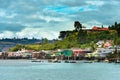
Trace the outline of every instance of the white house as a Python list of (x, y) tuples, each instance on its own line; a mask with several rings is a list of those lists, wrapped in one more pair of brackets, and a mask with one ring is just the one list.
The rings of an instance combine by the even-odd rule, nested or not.
[(104, 57), (108, 54), (113, 52), (114, 51), (108, 48), (97, 48), (96, 53), (97, 51), (97, 53), (100, 57)]

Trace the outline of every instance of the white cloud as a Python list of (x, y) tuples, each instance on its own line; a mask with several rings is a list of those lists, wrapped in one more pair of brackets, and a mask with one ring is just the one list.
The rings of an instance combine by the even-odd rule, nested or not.
[(89, 21), (85, 23), (83, 23), (84, 26), (89, 29), (93, 27), (94, 26), (101, 27), (102, 25), (105, 27), (108, 27), (108, 25), (104, 25), (102, 23), (98, 21), (94, 20), (90, 20), (92, 21)]
[(2, 17), (6, 16), (6, 12), (4, 10), (0, 9), (0, 17)]
[(92, 1), (86, 1), (87, 4), (92, 5), (101, 6), (105, 4), (105, 2), (103, 1), (99, 1), (101, 0), (95, 1), (96, 0)]
[(16, 36), (22, 38), (26, 37), (30, 38), (34, 38), (32, 37), (40, 39), (42, 38), (53, 39), (58, 38), (58, 33), (55, 31), (51, 31), (46, 29), (45, 31), (43, 28), (25, 28), (25, 29), (21, 31), (16, 33)]
[(13, 38), (14, 37), (14, 33), (9, 31), (5, 31), (1, 33), (0, 34), (0, 39), (5, 38)]
[(10, 15), (5, 16), (7, 17), (5, 18), (13, 18), (18, 14), (14, 13)]
[(33, 14), (26, 17), (32, 19), (38, 19), (43, 20), (47, 22), (54, 21), (60, 22), (65, 21), (69, 20), (68, 19), (61, 17), (63, 16), (59, 17), (53, 17), (48, 15), (46, 16), (42, 15), (38, 13), (37, 14)]
[(48, 40), (57, 39), (59, 34), (59, 33), (55, 31), (45, 30), (41, 28), (42, 29), (38, 28), (25, 28), (25, 29), (19, 32), (14, 32), (14, 33), (10, 31), (5, 31), (1, 33), (0, 34), (0, 39), (5, 38), (12, 38), (16, 37), (21, 38), (26, 38), (26, 37), (30, 39), (34, 38), (33, 37), (38, 39), (45, 38), (50, 39)]
[[(120, 21), (120, 9), (119, 11), (120, 5), (119, 6), (120, 2), (119, 0), (80, 0), (72, 0), (68, 1), (62, 0), (53, 0), (55, 1), (47, 0), (15, 0), (17, 1), (11, 0), (0, 0), (0, 33), (0, 38), (11, 37), (19, 37), (21, 38), (26, 37), (30, 38), (34, 37), (38, 38), (45, 37), (50, 38), (48, 39), (58, 38), (59, 32), (59, 31), (72, 30), (74, 29), (74, 21), (79, 21), (84, 25), (89, 28), (90, 28), (95, 25), (98, 26), (104, 25), (105, 23), (105, 26), (113, 24), (116, 21)], [(6, 32), (5, 33), (6, 30), (10, 30)], [(10, 25), (10, 24), (14, 24), (15, 25)], [(5, 25), (8, 24), (7, 26)], [(3, 24), (4, 22), (4, 26)]]
[(112, 0), (108, 1), (104, 1), (108, 4), (115, 5), (119, 5), (120, 3), (120, 1), (118, 0)]
[(14, 18), (17, 14), (15, 13), (9, 14), (6, 10), (0, 9), (0, 17), (4, 18), (8, 18), (6, 19), (10, 18)]

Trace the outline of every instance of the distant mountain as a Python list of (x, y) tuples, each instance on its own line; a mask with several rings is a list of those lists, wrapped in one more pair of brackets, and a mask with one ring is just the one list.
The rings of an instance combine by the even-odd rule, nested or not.
[(11, 39), (5, 38), (7, 39), (0, 39), (0, 52), (4, 51), (8, 51), (9, 49), (10, 48), (16, 45), (17, 44), (28, 44), (41, 43), (42, 41), (43, 40), (35, 39), (29, 39), (25, 38), (21, 39), (17, 39), (13, 38), (15, 39)]
[(26, 44), (37, 43), (35, 42), (39, 43), (37, 42), (41, 43), (41, 40), (39, 39), (27, 39), (29, 38), (16, 39), (15, 38), (11, 39), (5, 38), (7, 39), (2, 39), (1, 38), (0, 43), (5, 44), (3, 43), (12, 44), (10, 43), (15, 44)]
[[(4, 39), (0, 39), (0, 52), (3, 51), (8, 51), (9, 49), (10, 48), (16, 45), (17, 44), (31, 44), (42, 43), (42, 39), (34, 39), (36, 38), (31, 39), (25, 38), (20, 39), (18, 38), (8, 39), (10, 38), (6, 38)], [(51, 43), (54, 41), (52, 40), (47, 40)]]

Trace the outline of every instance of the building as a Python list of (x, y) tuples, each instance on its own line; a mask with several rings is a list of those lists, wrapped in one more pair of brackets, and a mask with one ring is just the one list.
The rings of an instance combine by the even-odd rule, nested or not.
[(88, 32), (99, 31), (108, 31), (110, 29), (107, 28), (94, 26), (90, 29), (82, 29)]
[(110, 29), (107, 28), (102, 27), (104, 28), (101, 27), (97, 27), (95, 26), (91, 29), (94, 31), (106, 31)]

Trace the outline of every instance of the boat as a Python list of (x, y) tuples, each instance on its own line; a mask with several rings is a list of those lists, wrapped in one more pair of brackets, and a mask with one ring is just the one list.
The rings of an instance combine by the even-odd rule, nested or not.
[(84, 63), (94, 63), (91, 61), (84, 61)]
[(41, 60), (33, 60), (30, 62), (41, 62)]
[(52, 60), (48, 60), (48, 62), (53, 63), (61, 63), (61, 61), (56, 58), (57, 59)]
[(41, 62), (41, 60), (39, 59), (33, 58), (31, 62)]
[(52, 63), (61, 63), (61, 61), (55, 61)]
[(78, 63), (75, 61), (70, 61), (70, 63)]
[(66, 60), (65, 63), (78, 63), (75, 61), (70, 61)]
[(63, 61), (66, 63), (70, 63), (71, 62), (67, 60)]
[(116, 63), (120, 63), (120, 60), (117, 59), (115, 62)]

